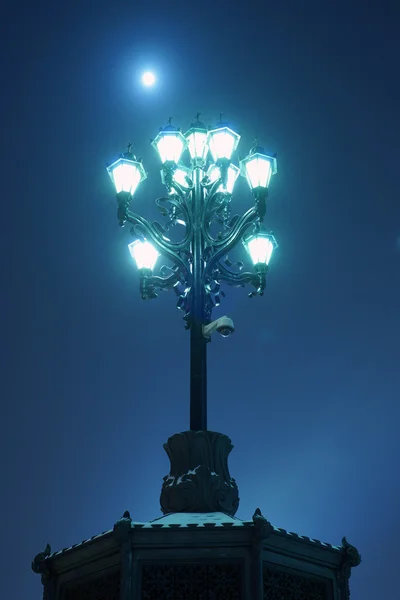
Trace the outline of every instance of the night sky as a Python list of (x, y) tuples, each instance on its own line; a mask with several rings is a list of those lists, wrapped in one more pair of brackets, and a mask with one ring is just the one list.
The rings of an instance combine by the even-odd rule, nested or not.
[[(172, 292), (145, 303), (139, 296), (139, 277), (128, 253), (129, 231), (117, 227), (115, 194), (105, 168), (131, 140), (149, 175), (136, 194), (133, 209), (150, 218), (157, 216), (152, 202), (163, 193), (159, 160), (149, 141), (170, 116), (185, 130), (198, 110), (206, 124), (214, 125), (221, 113), (242, 136), (238, 155), (246, 155), (256, 136), (262, 146), (277, 152), (279, 172), (271, 184), (266, 224), (281, 244), (271, 260), (265, 297), (248, 299), (248, 289), (226, 288), (227, 297), (214, 316), (230, 315), (237, 329), (229, 339), (215, 338), (209, 348), (209, 428), (229, 435), (235, 445), (229, 467), (240, 488), (239, 518), (250, 519), (257, 506), (275, 526), (339, 545), (343, 535), (362, 552), (362, 563), (351, 577), (352, 600), (398, 597), (399, 482), (400, 300), (399, 105), (400, 16), (397, 3), (384, 0), (367, 8), (365, 0), (330, 2), (181, 2), (26, 2), (3, 7), (1, 22), (1, 167), (2, 175), (1, 262), (2, 367), (1, 382), (1, 596), (8, 600), (41, 599), (40, 577), (30, 571), (31, 559), (49, 543), (56, 551), (110, 528), (127, 508), (135, 521), (159, 517), (159, 491), (170, 464), (161, 446), (170, 435), (189, 428), (189, 338)], [(253, 202), (243, 178), (233, 199), (236, 212), (243, 213)], [(141, 87), (139, 74), (150, 67), (157, 73), (158, 83), (152, 90)]]

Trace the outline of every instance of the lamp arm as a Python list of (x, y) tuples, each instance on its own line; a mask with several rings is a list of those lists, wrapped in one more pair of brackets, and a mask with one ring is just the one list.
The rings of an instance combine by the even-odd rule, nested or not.
[(172, 288), (176, 283), (180, 281), (179, 273), (174, 271), (171, 275), (165, 277), (159, 276), (152, 276), (150, 280), (151, 284), (160, 289), (166, 290)]
[(255, 223), (259, 217), (258, 212), (256, 207), (252, 207), (243, 215), (236, 220), (235, 224), (228, 234), (221, 239), (215, 241), (207, 248), (208, 252), (206, 252), (206, 261), (207, 263), (204, 271), (205, 279), (212, 273), (215, 266), (223, 255), (228, 253), (238, 242), (243, 236), (249, 227)]
[(215, 268), (212, 274), (212, 278), (216, 281), (222, 281), (232, 286), (239, 287), (244, 287), (244, 285), (249, 284), (253, 285), (256, 289), (256, 291), (249, 294), (249, 298), (255, 295), (263, 295), (266, 284), (267, 265), (264, 269), (259, 269), (254, 272), (234, 273), (218, 262), (215, 266)]
[(220, 261), (215, 266), (215, 268), (212, 274), (213, 279), (227, 283), (233, 286), (241, 287), (248, 284), (258, 285), (259, 280), (258, 273), (252, 272), (235, 273), (224, 267)]
[(143, 217), (127, 210), (125, 214), (126, 221), (133, 225), (133, 233), (139, 237), (142, 235), (151, 241), (160, 254), (169, 259), (178, 267), (180, 273), (182, 273), (190, 285), (192, 279), (189, 262), (181, 257), (181, 253), (186, 249), (184, 243), (174, 243), (166, 239), (163, 234), (164, 230), (158, 222), (151, 223)]
[[(173, 179), (174, 169), (169, 165), (164, 164), (162, 172), (162, 180), (167, 189), (168, 193), (173, 192), (168, 199), (173, 206), (183, 213), (186, 224), (192, 224), (192, 218), (190, 204), (190, 198), (194, 185), (193, 180), (186, 175), (186, 182), (187, 186), (183, 186), (178, 182)], [(158, 200), (156, 202), (163, 213), (163, 209), (160, 205)], [(165, 202), (165, 198), (160, 200)]]
[(142, 299), (153, 299), (157, 297), (156, 290), (162, 290), (164, 291), (170, 289), (176, 285), (181, 279), (179, 272), (179, 267), (175, 267), (169, 276), (154, 276), (150, 270), (142, 269), (140, 273), (140, 288)]
[[(134, 227), (139, 226), (147, 230), (150, 235), (157, 235), (165, 238), (166, 230), (157, 222), (150, 223), (150, 222), (136, 213), (130, 212), (129, 207), (132, 197), (130, 193), (122, 192), (117, 195), (118, 208), (117, 215), (120, 227), (124, 227), (127, 221), (131, 223)], [(173, 205), (183, 211), (188, 222), (188, 232), (184, 239), (179, 242), (173, 243), (166, 239), (172, 251), (177, 252), (188, 250), (190, 244), (191, 230), (193, 226), (187, 199), (181, 187), (177, 184), (176, 188), (180, 197), (178, 201), (172, 198), (170, 200)], [(162, 207), (163, 214), (168, 214), (169, 210)], [(160, 202), (164, 199), (159, 199), (156, 203), (160, 209)], [(157, 241), (153, 238), (155, 243)]]
[[(188, 203), (187, 194), (177, 183), (174, 188), (176, 192), (174, 195), (167, 197), (161, 197), (156, 200), (156, 204), (162, 215), (169, 218), (168, 226), (172, 226), (176, 225), (176, 221), (178, 216), (182, 215), (185, 223), (186, 232), (184, 238), (175, 245), (181, 249), (185, 249), (189, 248), (191, 238), (193, 231), (193, 224), (192, 215)], [(167, 231), (169, 227), (165, 227), (164, 230)], [(166, 206), (169, 203), (170, 207)]]
[[(205, 183), (203, 179), (202, 185), (208, 192), (206, 196), (203, 208), (201, 221), (204, 240), (208, 246), (213, 246), (217, 241), (209, 232), (209, 226), (213, 219), (216, 210), (224, 208), (229, 202), (231, 198), (231, 194), (225, 194), (217, 191), (223, 181), (223, 177), (222, 176), (212, 183)], [(221, 202), (221, 199), (226, 201)], [(216, 202), (219, 200), (219, 204)], [(205, 178), (206, 182), (207, 178)]]

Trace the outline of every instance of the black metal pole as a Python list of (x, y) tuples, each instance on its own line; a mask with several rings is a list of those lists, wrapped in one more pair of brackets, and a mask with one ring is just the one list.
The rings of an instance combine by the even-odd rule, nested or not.
[(203, 190), (200, 184), (202, 170), (198, 167), (194, 167), (194, 188), (192, 194), (193, 225), (194, 229), (191, 249), (193, 258), (192, 268), (193, 282), (191, 293), (190, 367), (190, 430), (207, 430), (207, 375), (206, 352), (206, 340), (203, 334), (203, 330), (205, 307), (205, 297), (203, 281), (204, 264), (203, 259), (204, 243), (201, 224), (203, 200)]

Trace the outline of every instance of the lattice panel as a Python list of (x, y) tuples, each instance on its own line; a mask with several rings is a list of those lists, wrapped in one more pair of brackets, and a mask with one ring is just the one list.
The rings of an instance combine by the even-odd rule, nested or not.
[(310, 578), (286, 571), (272, 569), (264, 565), (263, 570), (263, 576), (264, 592), (263, 596), (264, 600), (328, 600), (332, 597), (329, 592), (330, 588), (330, 582), (321, 578)]
[(142, 569), (142, 600), (242, 600), (242, 569), (240, 564), (211, 564), (189, 563), (180, 565), (150, 564), (143, 564)]
[(68, 586), (64, 593), (63, 600), (120, 600), (120, 572), (118, 571), (113, 573), (105, 575)]

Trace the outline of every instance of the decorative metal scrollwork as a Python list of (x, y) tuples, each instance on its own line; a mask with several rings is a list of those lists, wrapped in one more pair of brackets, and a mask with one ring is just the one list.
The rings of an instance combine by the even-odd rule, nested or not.
[[(135, 238), (149, 240), (161, 255), (170, 261), (171, 266), (163, 265), (158, 276), (151, 271), (141, 270), (141, 294), (143, 299), (155, 299), (160, 291), (173, 289), (178, 297), (177, 307), (184, 312), (187, 325), (190, 328), (191, 292), (193, 283), (192, 262), (192, 240), (195, 227), (201, 227), (203, 243), (203, 256), (202, 283), (205, 293), (204, 321), (210, 321), (213, 308), (219, 305), (224, 294), (221, 288), (221, 283), (241, 287), (250, 284), (257, 290), (249, 295), (264, 293), (266, 271), (242, 272), (242, 267), (228, 262), (222, 263), (224, 256), (238, 244), (252, 227), (255, 233), (259, 230), (262, 218), (258, 203), (243, 215), (231, 217), (230, 210), (232, 194), (220, 190), (226, 178), (226, 171), (222, 167), (220, 177), (211, 183), (207, 176), (202, 179), (200, 187), (204, 202), (200, 222), (195, 223), (192, 206), (195, 189), (192, 181), (187, 177), (187, 188), (181, 185), (173, 179), (173, 167), (164, 164), (162, 179), (171, 195), (156, 199), (156, 205), (166, 221), (164, 226), (157, 222), (150, 222), (141, 216), (129, 210), (129, 204), (123, 196), (119, 199), (118, 216), (121, 227), (127, 223), (131, 224), (131, 233)], [(166, 234), (179, 224), (184, 227), (185, 233), (179, 242), (172, 242)], [(221, 224), (221, 230), (215, 237), (210, 233), (214, 224)]]

